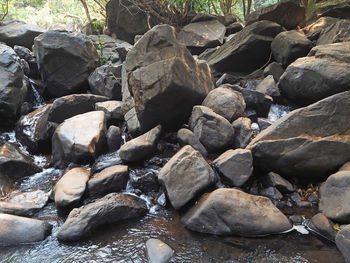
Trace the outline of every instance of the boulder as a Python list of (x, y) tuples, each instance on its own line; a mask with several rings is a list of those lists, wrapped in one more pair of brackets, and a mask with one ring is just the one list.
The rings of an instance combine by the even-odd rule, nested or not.
[(226, 27), (226, 31), (225, 35), (228, 36), (229, 36), (236, 33), (240, 31), (244, 28), (243, 24), (240, 22), (235, 22), (227, 26)]
[(199, 194), (210, 186), (214, 184), (216, 180), (215, 173), (199, 152), (193, 149), (191, 146), (187, 145), (175, 154), (166, 164), (161, 170), (158, 175), (159, 182), (165, 187), (167, 195), (172, 205), (175, 209), (179, 209)]
[(29, 74), (28, 74), (30, 78), (39, 79), (40, 79), (40, 75), (37, 63), (33, 53), (30, 49), (26, 48), (27, 47), (19, 46), (15, 45), (13, 48), (16, 53), (19, 57), (19, 58), (23, 59), (28, 63), (29, 67)]
[(339, 170), (340, 171), (350, 171), (350, 162), (347, 162), (342, 166), (341, 167)]
[(279, 24), (289, 30), (295, 29), (299, 26), (303, 26), (305, 22), (305, 8), (301, 6), (298, 1), (282, 1), (272, 5), (261, 8), (256, 11), (251, 13), (245, 18), (246, 24), (249, 25), (257, 21), (266, 20), (278, 23)]
[(103, 102), (100, 102), (96, 103), (95, 108), (95, 110), (105, 112), (107, 121), (117, 121), (124, 120), (125, 109), (124, 104), (122, 101), (107, 101)]
[(337, 232), (334, 228), (334, 223), (331, 222), (324, 214), (320, 213), (319, 213), (312, 217), (307, 226), (310, 230), (323, 237), (329, 240), (334, 242), (337, 234)]
[(128, 162), (136, 162), (152, 156), (157, 149), (157, 146), (162, 130), (161, 124), (146, 133), (136, 138), (129, 141), (123, 145), (121, 147), (119, 151), (119, 155), (122, 160)]
[(250, 150), (240, 149), (234, 150), (229, 150), (220, 155), (217, 159), (214, 160), (213, 163), (216, 168), (222, 176), (225, 182), (232, 186), (241, 187), (251, 176), (253, 172), (253, 159), (252, 154)]
[(324, 17), (331, 17), (343, 19), (350, 19), (350, 3), (347, 1), (343, 1), (345, 2), (338, 3), (331, 5), (327, 6), (326, 10), (320, 14), (319, 15), (319, 16)]
[(189, 145), (193, 147), (193, 148), (201, 153), (203, 157), (207, 157), (208, 154), (206, 149), (205, 148), (199, 140), (194, 134), (191, 130), (185, 128), (181, 128), (177, 133), (177, 138), (180, 145), (181, 146)]
[(93, 175), (88, 182), (88, 192), (90, 197), (96, 198), (101, 197), (109, 193), (114, 192), (119, 192), (126, 187), (129, 176), (128, 170), (128, 166), (122, 165), (115, 165), (117, 166), (112, 166), (102, 170), (102, 171)]
[(331, 17), (322, 17), (302, 29), (306, 35), (309, 40), (317, 42), (317, 40), (319, 37), (322, 30), (327, 27), (334, 24), (339, 21), (339, 19)]
[(329, 97), (307, 107), (301, 108), (293, 111), (278, 120), (269, 127), (257, 135), (247, 147), (252, 150), (254, 158), (254, 164), (267, 172), (272, 171), (280, 174), (285, 177), (296, 176), (303, 179), (320, 178), (327, 176), (346, 162), (350, 160), (350, 136), (349, 132), (350, 128), (348, 120), (350, 109), (350, 91)]
[(44, 29), (34, 25), (27, 24), (24, 22), (16, 20), (9, 20), (11, 21), (2, 22), (2, 24), (0, 27), (0, 41), (5, 43), (9, 46), (13, 47), (16, 45), (23, 46), (29, 49), (31, 49), (34, 42), (34, 38), (43, 33), (44, 33)]
[(211, 91), (203, 101), (202, 105), (207, 107), (211, 109), (216, 113), (227, 119), (228, 121), (232, 122), (238, 118), (243, 116), (246, 106), (244, 99), (241, 93), (238, 92), (226, 87), (220, 87)]
[(53, 97), (58, 97), (87, 90), (88, 86), (88, 78), (98, 65), (99, 59), (97, 52), (91, 40), (85, 35), (78, 33), (71, 33), (54, 31), (50, 31), (42, 34), (35, 38), (33, 51), (39, 65), (41, 76), (47, 87), (48, 94)]
[(168, 25), (160, 25), (153, 28), (149, 31), (137, 42), (132, 50), (128, 54), (126, 60), (126, 70), (128, 82), (128, 87), (135, 101), (135, 107), (141, 127), (141, 132), (147, 131), (160, 123), (166, 129), (177, 128), (186, 121), (190, 114), (193, 106), (202, 102), (205, 97), (214, 87), (209, 66), (203, 61), (196, 61), (185, 47), (176, 40), (175, 29)]
[(346, 225), (336, 236), (336, 239), (335, 239), (337, 247), (341, 252), (346, 262), (347, 263), (349, 263), (350, 261), (350, 225)]
[(270, 119), (262, 118), (258, 118), (257, 122), (259, 127), (260, 131), (262, 131), (266, 129), (273, 124), (273, 121), (268, 120)]
[(83, 167), (77, 167), (70, 170), (63, 175), (57, 183), (54, 190), (54, 196), (55, 204), (57, 208), (62, 209), (71, 208), (79, 206), (82, 197), (85, 192), (90, 175), (90, 171)]
[(108, 129), (106, 137), (107, 137), (107, 143), (108, 151), (111, 152), (117, 151), (120, 147), (122, 138), (122, 132), (120, 128), (115, 126), (111, 125)]
[(263, 72), (265, 78), (266, 76), (272, 75), (274, 79), (275, 82), (277, 83), (284, 72), (285, 71), (280, 63), (274, 62), (272, 62), (265, 68)]
[(57, 237), (59, 241), (71, 241), (81, 239), (86, 237), (97, 228), (102, 225), (116, 223), (124, 220), (131, 219), (145, 215), (148, 210), (145, 201), (133, 195), (117, 193), (111, 193), (102, 198), (97, 200), (94, 202), (71, 211), (67, 219), (58, 232)]
[(260, 236), (280, 233), (289, 230), (292, 226), (287, 217), (278, 210), (268, 198), (260, 196), (251, 195), (236, 189), (221, 188), (203, 196), (196, 205), (191, 208), (181, 219), (185, 226), (191, 230), (198, 232), (220, 235)]
[(335, 21), (327, 27), (325, 27), (320, 31), (318, 40), (317, 41), (317, 45), (322, 45), (336, 43), (346, 42), (349, 40), (350, 36), (350, 29), (349, 31), (350, 24), (350, 20), (348, 19), (341, 19), (343, 20)]
[(44, 221), (6, 214), (0, 214), (0, 246), (12, 246), (34, 242), (42, 241), (51, 233), (52, 225)]
[(172, 257), (174, 254), (174, 250), (168, 245), (162, 241), (158, 239), (151, 238), (147, 240), (146, 245), (147, 255), (149, 259), (149, 263), (165, 263), (169, 261)]
[(270, 52), (270, 46), (273, 39), (277, 34), (283, 31), (282, 27), (275, 23), (268, 21), (260, 21), (248, 26), (247, 26), (208, 57), (207, 61), (209, 65), (219, 72), (246, 72), (255, 70), (261, 67), (269, 60)]
[(249, 118), (241, 117), (236, 120), (232, 123), (235, 133), (233, 143), (233, 147), (236, 148), (245, 148), (249, 143), (253, 135), (253, 132), (251, 126), (251, 121)]
[(102, 151), (105, 145), (106, 134), (105, 113), (101, 111), (95, 111), (78, 115), (68, 119), (58, 126), (52, 138), (52, 157), (54, 163), (63, 162), (88, 163), (94, 160)]
[(134, 173), (130, 176), (130, 178), (129, 182), (133, 188), (141, 191), (141, 192), (149, 195), (151, 193), (158, 193), (160, 186), (159, 182), (158, 181), (158, 172), (159, 171), (151, 169), (153, 170), (146, 169), (146, 170)]
[(280, 200), (284, 197), (283, 196), (279, 190), (275, 187), (269, 187), (267, 188), (261, 189), (259, 192), (260, 195), (267, 197), (272, 200)]
[(295, 191), (295, 187), (287, 180), (282, 177), (276, 173), (272, 172), (270, 172), (262, 178), (261, 177), (261, 181), (264, 187), (268, 188), (269, 187), (274, 187), (282, 193), (289, 193)]
[(269, 96), (273, 98), (279, 98), (280, 96), (280, 92), (276, 83), (274, 79), (273, 75), (267, 75), (269, 76), (265, 77), (263, 81), (256, 87), (256, 91), (260, 92)]

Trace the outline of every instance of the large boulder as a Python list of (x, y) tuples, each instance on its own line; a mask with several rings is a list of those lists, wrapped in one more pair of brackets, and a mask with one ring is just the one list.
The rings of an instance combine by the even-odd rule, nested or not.
[(317, 46), (312, 49), (307, 57), (297, 59), (294, 63), (290, 64), (283, 75), (281, 77), (279, 83), (279, 88), (282, 94), (283, 95), (295, 103), (301, 105), (306, 105), (320, 100), (331, 95), (345, 91), (350, 89), (350, 43), (343, 42), (345, 43), (340, 43)]
[(346, 262), (347, 263), (349, 263), (350, 261), (350, 225), (347, 225), (336, 235), (336, 239), (335, 239), (337, 247), (342, 253), (343, 256)]
[(347, 0), (343, 2), (327, 6), (323, 12), (320, 12), (319, 16), (324, 17), (331, 17), (343, 19), (350, 19), (350, 4)]
[(85, 35), (78, 33), (70, 33), (64, 32), (52, 31), (50, 32), (46, 32), (35, 38), (33, 50), (39, 66), (41, 75), (47, 87), (47, 91), (50, 96), (57, 97), (83, 91), (88, 89), (88, 78), (98, 65), (99, 59), (97, 52), (91, 40)]
[(0, 246), (13, 246), (21, 244), (40, 241), (44, 240), (51, 232), (52, 226), (48, 223), (40, 220), (6, 214), (0, 214)]
[(267, 20), (278, 23), (284, 27), (288, 30), (296, 29), (298, 26), (302, 26), (305, 22), (305, 8), (301, 6), (298, 1), (281, 1), (276, 4), (261, 8), (256, 11), (249, 14), (246, 18), (246, 25), (249, 25), (257, 21)]
[(248, 194), (236, 189), (221, 188), (203, 196), (196, 205), (191, 208), (181, 219), (185, 226), (191, 230), (198, 232), (220, 235), (260, 236), (264, 235), (280, 233), (289, 230), (292, 226), (287, 217), (274, 206), (270, 199), (265, 197)]
[(247, 147), (252, 149), (255, 165), (268, 172), (273, 171), (284, 176), (296, 176), (303, 179), (320, 178), (327, 176), (336, 169), (346, 162), (350, 160), (350, 134), (349, 136), (350, 124), (348, 121), (350, 110), (350, 91), (329, 97), (307, 107), (298, 109), (291, 112), (278, 120), (269, 127), (260, 133)]
[(349, 30), (350, 24), (350, 20), (348, 19), (344, 19), (337, 21), (324, 28), (320, 31), (318, 40), (317, 41), (317, 45), (322, 45), (336, 43), (342, 42), (346, 42), (349, 40), (350, 36), (350, 28)]
[(5, 45), (0, 44), (0, 120), (2, 124), (10, 123), (14, 123), (18, 117), (21, 105), (23, 102), (27, 92), (27, 89), (23, 82), (24, 74), (23, 69), (20, 62), (20, 58), (16, 54), (13, 49)]
[(58, 126), (52, 138), (52, 158), (55, 163), (73, 162), (78, 163), (88, 163), (94, 160), (102, 151), (105, 145), (106, 137), (106, 128), (105, 113), (101, 111), (95, 111), (75, 116), (66, 120)]
[(94, 202), (82, 207), (74, 209), (71, 211), (67, 219), (63, 225), (58, 231), (57, 238), (62, 241), (69, 241), (81, 239), (89, 235), (94, 230), (100, 226), (106, 224), (116, 223), (121, 221), (138, 217), (145, 215), (148, 210), (145, 201), (132, 195), (116, 193), (111, 193), (102, 198), (97, 200)]
[(216, 180), (215, 173), (206, 161), (198, 151), (194, 150), (191, 146), (188, 145), (183, 148), (171, 158), (158, 174), (158, 181), (165, 187), (167, 195), (172, 205), (175, 209), (179, 209), (203, 191), (213, 184)]
[(277, 34), (283, 31), (282, 27), (275, 23), (268, 21), (260, 21), (246, 27), (235, 35), (233, 38), (220, 47), (207, 58), (207, 61), (209, 65), (219, 72), (246, 72), (255, 70), (264, 65), (269, 60), (270, 52), (271, 54), (270, 46), (273, 39)]
[(12, 47), (16, 45), (23, 46), (27, 48), (31, 49), (34, 42), (34, 38), (43, 33), (44, 33), (44, 29), (34, 25), (27, 24), (21, 21), (14, 20), (10, 21), (2, 22), (0, 29), (0, 41), (3, 42)]
[(190, 113), (193, 106), (201, 103), (210, 90), (214, 89), (210, 70), (208, 66), (205, 62), (196, 61), (191, 55), (187, 49), (176, 40), (175, 29), (168, 25), (160, 25), (153, 28), (149, 31), (137, 42), (132, 50), (128, 54), (126, 60), (126, 70), (129, 87), (135, 101), (135, 107), (142, 132), (146, 131), (159, 124), (163, 125), (165, 129), (177, 127), (186, 121)]

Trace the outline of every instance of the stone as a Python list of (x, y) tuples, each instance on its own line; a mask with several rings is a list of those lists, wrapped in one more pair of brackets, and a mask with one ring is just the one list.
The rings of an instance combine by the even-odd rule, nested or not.
[(265, 78), (266, 76), (272, 75), (274, 79), (275, 82), (277, 83), (284, 72), (285, 71), (280, 63), (274, 62), (272, 62), (265, 68), (263, 72)]
[(244, 149), (249, 143), (253, 135), (253, 132), (251, 126), (251, 121), (249, 118), (241, 117), (236, 120), (232, 123), (235, 133), (234, 137), (233, 146), (235, 148), (240, 148)]
[(85, 35), (78, 33), (72, 33), (53, 31), (49, 31), (35, 38), (33, 51), (39, 65), (41, 76), (47, 86), (46, 90), (51, 97), (59, 97), (70, 94), (86, 91), (88, 87), (88, 78), (98, 65), (99, 59), (97, 52), (91, 40)]
[(203, 61), (198, 61), (194, 59), (187, 49), (176, 40), (175, 32), (175, 28), (168, 25), (160, 25), (154, 27), (149, 31), (137, 42), (132, 50), (128, 53), (125, 64), (128, 83), (128, 87), (135, 101), (135, 108), (141, 128), (142, 133), (160, 124), (166, 129), (176, 129), (184, 123), (190, 115), (192, 107), (201, 103), (206, 96), (214, 87), (210, 70), (207, 64)]
[(146, 170), (145, 172), (137, 172), (135, 175), (131, 176), (130, 181), (129, 181), (132, 187), (139, 190), (143, 193), (147, 194), (152, 193), (156, 193), (159, 191), (160, 185), (158, 181), (158, 171), (153, 170), (153, 171)]
[(214, 166), (219, 172), (222, 176), (225, 182), (227, 182), (232, 186), (241, 187), (251, 176), (253, 172), (253, 158), (250, 150), (240, 149), (234, 150), (229, 150), (220, 155), (218, 158), (213, 161)]
[(52, 157), (54, 163), (75, 162), (76, 163), (89, 163), (92, 161), (101, 153), (105, 146), (106, 140), (106, 124), (105, 113), (101, 111), (94, 111), (74, 116), (66, 120), (58, 126), (52, 138)]
[(128, 162), (137, 162), (152, 156), (157, 150), (157, 146), (162, 130), (162, 128), (160, 124), (146, 133), (136, 138), (129, 141), (123, 145), (121, 147), (119, 151), (119, 155), (122, 160)]
[(110, 101), (100, 102), (96, 103), (95, 108), (96, 111), (101, 111), (105, 112), (107, 121), (117, 121), (124, 120), (124, 103), (121, 101), (116, 101), (112, 100), (114, 101)]
[(79, 206), (80, 203), (87, 187), (87, 183), (89, 179), (90, 175), (90, 171), (83, 167), (77, 167), (70, 170), (63, 175), (57, 183), (54, 190), (54, 195), (55, 205), (60, 209), (64, 209), (71, 208)]
[(329, 240), (334, 242), (337, 234), (337, 232), (334, 228), (334, 223), (331, 222), (324, 214), (320, 213), (319, 213), (312, 217), (307, 226), (310, 230), (323, 237)]
[(109, 193), (114, 192), (119, 192), (126, 187), (127, 182), (129, 177), (128, 166), (122, 165), (115, 165), (117, 166), (112, 166), (102, 170), (102, 171), (93, 175), (88, 182), (88, 192), (90, 197), (96, 198), (101, 197)]
[(15, 45), (13, 48), (16, 53), (19, 57), (19, 58), (23, 59), (28, 63), (29, 67), (29, 74), (26, 74), (31, 78), (40, 79), (40, 74), (36, 60), (32, 51), (26, 47), (20, 46)]
[(122, 132), (120, 128), (112, 125), (108, 129), (106, 137), (107, 137), (107, 145), (109, 152), (113, 152), (116, 151), (120, 148), (122, 137)]
[(325, 11), (320, 14), (319, 15), (319, 16), (324, 17), (331, 17), (343, 19), (350, 19), (350, 3), (347, 1), (339, 3), (338, 3), (331, 5), (329, 5)]
[(209, 93), (202, 103), (202, 105), (207, 107), (211, 109), (216, 113), (227, 119), (230, 123), (238, 118), (243, 116), (246, 106), (244, 99), (241, 93), (238, 92), (226, 87), (219, 87), (209, 92)]
[(312, 23), (302, 29), (306, 35), (309, 40), (317, 42), (318, 39), (322, 30), (325, 28), (329, 27), (329, 26), (334, 24), (339, 21), (339, 19), (330, 17), (321, 17)]
[(268, 187), (263, 189), (262, 189), (259, 191), (260, 195), (270, 198), (272, 200), (280, 200), (284, 197), (283, 196), (279, 190), (275, 187)]
[(336, 236), (336, 239), (335, 239), (337, 247), (341, 252), (346, 262), (347, 263), (349, 263), (350, 261), (350, 249), (349, 251), (350, 245), (350, 225), (346, 225)]
[(349, 40), (350, 36), (350, 32), (349, 28), (350, 24), (350, 20), (348, 19), (341, 19), (343, 20), (335, 21), (327, 27), (325, 27), (320, 31), (319, 36), (317, 40), (317, 45), (322, 45), (336, 43), (346, 42)]
[(276, 173), (272, 172), (270, 172), (262, 178), (261, 181), (264, 187), (274, 187), (278, 189), (281, 193), (289, 193), (295, 191), (295, 187), (287, 180), (282, 177)]
[(199, 152), (193, 149), (191, 146), (187, 145), (178, 151), (166, 164), (161, 170), (158, 175), (159, 183), (164, 186), (170, 202), (175, 209), (179, 209), (186, 204), (200, 193), (215, 183), (216, 180), (215, 173)]
[(240, 22), (235, 22), (227, 26), (226, 27), (226, 31), (225, 35), (228, 36), (236, 33), (240, 31), (244, 28), (243, 24)]
[(260, 131), (262, 131), (266, 129), (273, 124), (273, 122), (265, 118), (258, 118), (258, 124)]
[(193, 231), (218, 235), (223, 235), (258, 236), (281, 233), (291, 229), (292, 226), (287, 217), (275, 207), (269, 199), (265, 197), (252, 195), (248, 194), (236, 189), (221, 188), (203, 196), (196, 205), (191, 208), (181, 219), (187, 228)]
[(145, 215), (148, 211), (145, 201), (135, 196), (126, 194), (116, 193), (111, 193), (102, 198), (82, 207), (73, 209), (68, 216), (68, 218), (59, 230), (57, 236), (58, 240), (63, 241), (72, 241), (82, 239), (86, 237), (101, 225), (116, 223), (124, 220), (136, 218)]
[(92, 173), (96, 173), (101, 171), (106, 168), (113, 166), (122, 164), (123, 163), (119, 156), (117, 155), (113, 152), (113, 153), (105, 155), (100, 156), (95, 162), (92, 167), (91, 170)]
[(268, 75), (270, 76), (265, 77), (263, 81), (256, 87), (256, 91), (260, 92), (269, 96), (275, 99), (280, 97), (281, 95), (277, 85), (272, 75)]
[(34, 242), (42, 241), (51, 233), (52, 225), (44, 221), (6, 214), (0, 214), (0, 246), (12, 246)]
[(340, 171), (350, 171), (350, 162), (347, 162), (342, 166), (341, 167), (339, 170)]
[(201, 153), (203, 157), (207, 157), (208, 154), (206, 149), (205, 148), (199, 140), (194, 134), (191, 130), (185, 128), (181, 128), (177, 133), (177, 138), (180, 145), (182, 147), (186, 145), (189, 145), (193, 147), (193, 148)]
[(147, 240), (146, 245), (147, 254), (149, 259), (149, 263), (165, 263), (169, 261), (173, 256), (174, 254), (174, 250), (168, 245), (162, 241), (158, 239), (151, 238)]

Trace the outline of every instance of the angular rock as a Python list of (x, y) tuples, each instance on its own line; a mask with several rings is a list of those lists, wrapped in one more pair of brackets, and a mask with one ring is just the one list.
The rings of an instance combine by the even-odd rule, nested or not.
[(107, 144), (109, 152), (117, 151), (120, 147), (122, 138), (122, 133), (120, 128), (112, 125), (108, 129), (106, 137), (107, 137)]
[(234, 121), (232, 124), (233, 127), (235, 132), (233, 146), (235, 148), (245, 148), (249, 143), (252, 137), (253, 133), (252, 129), (251, 128), (251, 120), (248, 118), (241, 117)]
[(100, 199), (99, 199), (94, 202), (82, 207), (74, 209), (71, 211), (67, 219), (58, 232), (57, 238), (62, 241), (71, 241), (81, 239), (86, 237), (93, 231), (100, 226), (106, 224), (116, 223), (124, 220), (131, 219), (145, 215), (148, 210), (146, 204), (146, 202), (139, 198), (132, 195), (117, 193), (111, 193)]
[(138, 173), (130, 178), (130, 183), (133, 188), (139, 190), (143, 193), (147, 194), (152, 193), (156, 193), (159, 191), (160, 185), (158, 181), (158, 175), (157, 177), (158, 172), (146, 170), (146, 172), (142, 173)]
[(21, 46), (17, 46), (16, 44), (13, 48), (16, 53), (20, 58), (25, 60), (28, 63), (30, 72), (28, 73), (29, 77), (36, 79), (40, 79), (40, 74), (36, 60), (32, 51), (31, 52), (28, 48)]
[(273, 76), (272, 75), (268, 75), (270, 76), (265, 77), (265, 79), (257, 86), (256, 91), (260, 92), (269, 96), (273, 98), (279, 98), (280, 96), (281, 95), (276, 83)]
[(158, 239), (155, 239), (151, 238), (147, 240), (146, 245), (147, 254), (149, 259), (149, 263), (165, 263), (169, 261), (172, 257), (174, 254), (174, 250), (169, 247), (169, 245)]
[(220, 188), (209, 194), (202, 196), (197, 205), (193, 207), (183, 216), (181, 220), (188, 229), (198, 232), (220, 235), (260, 236), (264, 235), (280, 233), (289, 230), (292, 226), (287, 217), (280, 212), (272, 203), (268, 198), (260, 196), (251, 195), (236, 189)]
[(121, 147), (119, 151), (119, 155), (122, 160), (128, 162), (137, 162), (149, 157), (156, 151), (158, 142), (163, 128), (159, 125), (146, 133), (136, 138), (129, 141), (123, 145)]
[(269, 172), (268, 174), (261, 179), (262, 183), (264, 187), (274, 187), (278, 189), (281, 193), (289, 193), (295, 191), (295, 187), (287, 180), (282, 177), (276, 173), (272, 172)]
[(180, 145), (181, 146), (189, 145), (193, 147), (193, 148), (201, 153), (203, 157), (207, 157), (208, 154), (206, 149), (205, 148), (199, 140), (193, 133), (192, 131), (188, 129), (182, 128), (177, 133), (177, 138)]
[(107, 121), (113, 121), (120, 120), (124, 120), (124, 111), (125, 111), (124, 107), (124, 103), (121, 101), (106, 101), (104, 102), (100, 102), (96, 103), (95, 108), (95, 110), (105, 112)]
[(330, 17), (321, 17), (313, 23), (307, 26), (302, 29), (306, 35), (308, 39), (309, 39), (312, 41), (317, 41), (317, 40), (319, 37), (322, 30), (327, 27), (334, 24), (339, 21), (339, 19)]
[(346, 262), (347, 263), (349, 263), (350, 261), (350, 225), (346, 225), (336, 236), (336, 239), (335, 239), (337, 247), (341, 252)]
[(337, 231), (333, 228), (334, 224), (323, 214), (319, 213), (314, 216), (311, 219), (307, 226), (309, 228), (313, 231), (325, 238), (331, 241), (335, 241), (335, 238), (337, 234)]
[(216, 181), (215, 173), (199, 152), (193, 149), (191, 146), (187, 145), (174, 155), (161, 170), (158, 175), (158, 180), (165, 188), (169, 199), (172, 205), (175, 209), (179, 209), (211, 185)]
[(270, 198), (272, 200), (279, 200), (283, 198), (283, 196), (279, 190), (275, 187), (270, 187), (262, 189), (259, 191), (260, 195)]
[(346, 162), (339, 170), (340, 171), (350, 171), (350, 162)]
[(265, 68), (263, 73), (264, 75), (264, 77), (266, 77), (270, 75), (273, 75), (273, 77), (276, 83), (277, 83), (284, 72), (285, 71), (282, 67), (282, 65), (276, 62), (272, 62)]
[(227, 26), (226, 27), (226, 31), (225, 35), (228, 36), (236, 33), (242, 30), (244, 27), (241, 22), (236, 22), (231, 24)]
[(52, 138), (52, 157), (54, 163), (63, 162), (88, 163), (95, 159), (100, 154), (104, 148), (106, 140), (106, 126), (105, 113), (101, 111), (95, 111), (78, 115), (68, 119), (58, 126)]
[(258, 118), (258, 124), (260, 131), (262, 131), (266, 129), (273, 124), (273, 122), (265, 118)]
[(325, 11), (320, 14), (321, 17), (331, 17), (343, 19), (350, 19), (350, 4), (348, 1), (344, 1), (346, 2), (337, 3), (333, 5), (329, 5)]
[(319, 34), (319, 37), (317, 41), (317, 45), (322, 45), (336, 43), (346, 42), (349, 40), (350, 36), (350, 29), (349, 31), (350, 24), (350, 20), (348, 19), (345, 19), (337, 21), (335, 23), (331, 24), (327, 27), (323, 28)]

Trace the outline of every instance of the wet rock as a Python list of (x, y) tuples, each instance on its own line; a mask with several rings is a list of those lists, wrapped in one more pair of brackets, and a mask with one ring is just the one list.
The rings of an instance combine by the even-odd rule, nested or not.
[(124, 120), (124, 103), (121, 101), (106, 101), (104, 102), (100, 102), (96, 103), (95, 109), (98, 111), (102, 111), (105, 112), (107, 120), (108, 121), (113, 121)]
[(88, 77), (95, 69), (98, 66), (99, 60), (97, 52), (91, 40), (85, 35), (78, 33), (71, 33), (54, 31), (50, 31), (42, 34), (35, 38), (33, 50), (39, 66), (41, 75), (47, 87), (47, 91), (50, 96), (58, 97), (87, 90), (88, 86)]
[(216, 113), (227, 119), (227, 120), (231, 122), (244, 115), (245, 107), (246, 107), (244, 99), (241, 93), (238, 92), (226, 87), (220, 87), (211, 91), (203, 101), (202, 105), (207, 107), (211, 109)]
[(48, 223), (44, 221), (22, 217), (6, 214), (0, 214), (0, 246), (11, 246), (28, 243), (40, 241), (44, 240), (51, 232), (52, 226)]
[(197, 205), (193, 206), (181, 219), (186, 227), (194, 231), (219, 235), (227, 235), (258, 236), (279, 233), (290, 229), (292, 226), (287, 217), (280, 212), (272, 203), (268, 198), (260, 196), (251, 195), (236, 189), (220, 188), (209, 194), (202, 196)]
[(209, 108), (204, 106), (194, 106), (189, 122), (190, 129), (192, 130), (195, 136), (196, 136), (209, 152), (214, 152), (222, 150), (228, 147), (232, 144), (234, 133), (233, 127), (230, 122), (223, 117), (217, 114)]
[(95, 111), (78, 115), (68, 119), (58, 126), (52, 138), (52, 157), (54, 163), (75, 162), (76, 163), (88, 163), (95, 159), (100, 154), (104, 148), (106, 140), (106, 126), (105, 113), (101, 111)]
[(149, 259), (149, 263), (165, 263), (169, 261), (172, 257), (174, 255), (174, 251), (167, 244), (160, 240), (151, 238), (147, 240), (146, 245), (147, 254)]
[(122, 164), (122, 161), (120, 157), (119, 156), (115, 156), (115, 153), (112, 153), (112, 155), (107, 157), (107, 158), (104, 156), (102, 156), (96, 160), (91, 169), (91, 170), (92, 173), (96, 173), (101, 171), (106, 168), (113, 166)]
[(243, 72), (252, 71), (264, 65), (268, 60), (271, 52), (270, 47), (273, 38), (279, 33), (283, 31), (282, 27), (275, 23), (268, 21), (261, 21), (248, 26), (236, 34), (236, 36), (227, 42), (210, 55), (206, 62), (218, 72)]
[(270, 76), (265, 77), (265, 79), (257, 86), (256, 91), (260, 92), (269, 96), (275, 99), (280, 97), (280, 95), (281, 95), (276, 83), (273, 76), (272, 75), (268, 75)]
[(253, 134), (253, 132), (251, 128), (251, 121), (249, 118), (241, 117), (234, 121), (232, 124), (233, 127), (235, 132), (233, 146), (235, 148), (245, 148), (249, 143)]
[(167, 163), (158, 174), (158, 180), (165, 188), (169, 199), (172, 205), (175, 209), (179, 209), (191, 200), (198, 194), (210, 186), (216, 181), (215, 174), (213, 170), (198, 151), (194, 150), (191, 146), (187, 145), (175, 154)]
[(289, 216), (289, 220), (294, 224), (292, 225), (300, 225), (302, 224), (304, 219), (303, 218), (301, 215), (291, 215), (293, 216)]
[(348, 19), (344, 19), (335, 22), (327, 27), (323, 28), (319, 34), (319, 37), (317, 41), (317, 45), (322, 45), (336, 43), (347, 42), (350, 36), (350, 32), (349, 28), (350, 24), (350, 20)]
[(283, 196), (279, 190), (275, 187), (269, 187), (262, 189), (258, 192), (260, 192), (260, 195), (265, 196), (273, 200), (279, 200), (283, 198)]
[(119, 155), (122, 160), (128, 162), (136, 162), (152, 156), (156, 151), (158, 142), (163, 128), (159, 125), (146, 133), (136, 138), (129, 141), (122, 146), (119, 151)]
[(213, 164), (217, 169), (223, 177), (225, 181), (227, 181), (231, 186), (235, 186), (240, 187), (249, 179), (252, 174), (253, 170), (253, 159), (250, 150), (237, 149), (235, 150), (229, 150), (224, 153), (214, 160)]
[(295, 191), (295, 187), (287, 180), (282, 177), (276, 173), (272, 172), (270, 172), (262, 178), (261, 181), (265, 188), (266, 187), (275, 187), (282, 193), (287, 193)]
[(116, 166), (108, 167), (100, 172), (93, 175), (88, 182), (88, 192), (90, 197), (96, 198), (101, 197), (109, 193), (114, 192), (119, 192), (126, 187), (129, 176), (128, 170), (128, 166), (122, 165), (118, 165)]
[(203, 61), (196, 61), (191, 55), (187, 49), (176, 40), (175, 29), (168, 25), (160, 25), (153, 28), (149, 31), (137, 42), (132, 50), (128, 54), (126, 60), (126, 70), (129, 88), (135, 101), (135, 106), (142, 133), (161, 123), (164, 129), (177, 128), (186, 121), (190, 114), (193, 106), (200, 104), (205, 97), (214, 87), (209, 66)]
[(258, 123), (260, 131), (262, 131), (268, 128), (269, 127), (274, 123), (269, 120), (265, 118), (258, 118)]
[(265, 68), (263, 72), (265, 78), (266, 76), (272, 75), (276, 83), (277, 83), (284, 72), (285, 71), (282, 67), (282, 65), (276, 62), (272, 62)]
[(70, 208), (78, 206), (86, 189), (87, 185), (90, 175), (90, 171), (83, 167), (77, 167), (70, 170), (62, 176), (62, 177), (57, 183), (54, 190), (54, 195), (55, 205), (60, 209)]
[(2, 24), (0, 27), (0, 41), (3, 42), (12, 47), (16, 45), (23, 46), (27, 48), (31, 49), (34, 42), (34, 38), (43, 33), (44, 29), (34, 25), (27, 24), (21, 21), (15, 20), (9, 20), (11, 21), (2, 22)]
[(19, 46), (15, 45), (13, 49), (20, 58), (25, 60), (28, 63), (29, 67), (29, 74), (26, 74), (30, 76), (29, 77), (37, 79), (40, 79), (40, 75), (37, 63), (33, 53), (27, 48), (22, 46)]
[(44, 192), (40, 190), (35, 191), (27, 192), (12, 193), (4, 199), (0, 201), (0, 213), (11, 214), (21, 216), (28, 216), (28, 217), (32, 216), (43, 208), (47, 204), (48, 200), (48, 195)]
[(312, 217), (307, 226), (310, 229), (323, 237), (324, 237), (329, 240), (334, 241), (336, 236), (337, 232), (333, 227), (334, 225), (324, 214), (320, 213), (319, 213)]
[(138, 189), (142, 192), (146, 194), (153, 192), (154, 193), (159, 191), (160, 185), (158, 181), (157, 172), (151, 171), (143, 173), (139, 174), (137, 174), (130, 178), (130, 182), (133, 188)]
[(107, 144), (109, 152), (117, 151), (120, 147), (122, 138), (121, 137), (121, 133), (122, 133), (120, 128), (112, 125), (112, 126), (109, 127), (107, 133)]
[(132, 195), (117, 193), (111, 193), (102, 198), (97, 200), (94, 202), (82, 207), (74, 209), (71, 211), (67, 219), (58, 232), (57, 237), (60, 241), (71, 241), (81, 239), (86, 237), (93, 231), (101, 225), (115, 223), (125, 220), (142, 216), (146, 214), (148, 210), (145, 201)]
[(336, 236), (336, 239), (335, 239), (337, 247), (341, 252), (344, 258), (347, 263), (350, 262), (350, 225), (346, 225)]
[(208, 155), (207, 151), (200, 141), (199, 140), (194, 134), (191, 130), (185, 128), (181, 128), (177, 133), (177, 138), (180, 145), (181, 146), (189, 145), (193, 147), (193, 148), (201, 153), (203, 157), (206, 157)]

